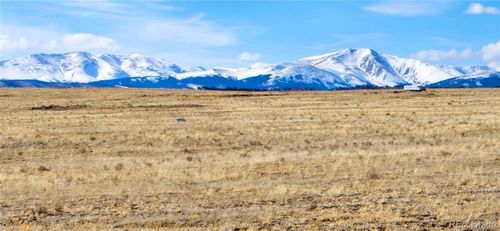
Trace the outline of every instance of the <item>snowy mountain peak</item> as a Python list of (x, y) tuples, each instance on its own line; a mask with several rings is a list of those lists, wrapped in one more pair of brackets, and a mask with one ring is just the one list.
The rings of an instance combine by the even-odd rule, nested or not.
[(149, 58), (139, 54), (134, 54), (127, 56), (108, 54), (93, 55), (87, 52), (71, 52), (60, 54), (34, 54), (26, 57), (7, 60), (0, 62), (0, 79), (33, 79), (50, 82), (81, 82), (83, 83), (102, 80), (131, 77), (154, 76), (169, 76), (184, 72), (184, 69), (173, 63), (158, 59)]
[[(490, 76), (495, 70), (485, 66), (471, 66), (461, 67), (432, 65), (419, 60), (403, 58), (384, 54), (369, 48), (350, 48), (279, 64), (257, 63), (249, 67), (239, 68), (218, 68), (206, 69), (202, 67), (194, 67), (186, 70), (172, 62), (161, 59), (147, 57), (140, 54), (132, 54), (127, 56), (111, 54), (105, 54), (93, 55), (87, 52), (75, 52), (60, 54), (34, 54), (26, 57), (0, 61), (0, 79), (15, 80), (38, 80), (48, 82), (77, 82), (82, 83), (135, 77), (164, 77), (170, 81), (202, 81), (188, 84), (195, 86), (209, 86), (223, 87), (224, 83), (231, 83), (233, 87), (248, 87), (258, 89), (327, 89), (365, 87), (391, 87), (409, 84), (431, 84), (454, 78), (460, 79)], [(162, 78), (151, 78), (157, 80)], [(150, 81), (146, 78), (143, 81)]]
[(129, 55), (128, 58), (131, 59), (143, 59), (145, 58), (144, 55), (143, 55), (139, 53), (133, 53)]
[[(336, 73), (341, 73), (340, 75), (363, 82), (368, 82), (378, 86), (394, 86), (403, 84), (408, 82), (398, 73), (394, 69), (383, 55), (372, 49), (366, 48), (357, 48), (355, 49), (345, 49), (323, 55), (306, 58), (301, 60), (307, 61), (316, 66)], [(347, 78), (346, 81), (350, 81)]]
[(386, 55), (375, 50), (367, 48), (349, 48), (326, 54), (302, 59), (310, 62), (314, 65), (335, 72), (342, 73), (348, 76), (355, 76), (359, 79), (364, 79), (377, 86), (393, 86), (405, 84), (427, 84), (441, 81), (453, 77), (471, 74), (485, 74), (494, 71), (487, 67), (480, 68), (478, 67), (473, 68), (461, 67), (449, 67), (437, 66), (425, 63), (419, 60), (403, 58), (390, 55)]
[(376, 51), (372, 49), (368, 48), (346, 48), (348, 49), (344, 49), (324, 54), (315, 56), (307, 57), (299, 60), (306, 61), (318, 62), (333, 59), (337, 60), (346, 59), (356, 59), (361, 58), (367, 56), (375, 56), (380, 54)]

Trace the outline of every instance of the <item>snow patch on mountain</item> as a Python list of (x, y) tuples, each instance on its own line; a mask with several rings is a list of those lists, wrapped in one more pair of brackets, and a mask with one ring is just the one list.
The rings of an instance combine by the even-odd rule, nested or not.
[(221, 67), (209, 69), (202, 67), (183, 68), (171, 62), (160, 59), (146, 57), (139, 54), (134, 54), (126, 56), (109, 54), (94, 55), (84, 52), (77, 52), (61, 54), (36, 54), (26, 57), (0, 61), (0, 79), (9, 80), (36, 80), (48, 82), (71, 83), (85, 83), (100, 82), (118, 85), (126, 83), (130, 86), (154, 87), (155, 83), (158, 87), (189, 88), (203, 88), (266, 89), (328, 89), (370, 87), (392, 87), (410, 84), (428, 85), (455, 78), (461, 81), (466, 78), (483, 77), (488, 78), (494, 70), (486, 66), (473, 66), (461, 67), (432, 65), (419, 60), (403, 58), (384, 54), (368, 48), (345, 49), (321, 55), (309, 57), (289, 62), (277, 64), (258, 63), (249, 67), (239, 68), (225, 68)]
[(36, 54), (25, 57), (2, 61), (0, 63), (0, 79), (32, 79), (50, 82), (76, 82), (85, 83), (95, 81), (131, 77), (154, 76), (166, 76), (184, 72), (182, 68), (170, 62), (164, 61), (160, 59), (152, 59), (136, 54), (128, 56), (124, 56), (108, 54), (93, 55), (86, 52), (74, 52), (62, 54)]
[(428, 85), (428, 87), (443, 88), (478, 88), (485, 87), (496, 88), (500, 87), (500, 72), (494, 72), (492, 73), (483, 75), (481, 74), (477, 74), (458, 77), (448, 79), (435, 83)]

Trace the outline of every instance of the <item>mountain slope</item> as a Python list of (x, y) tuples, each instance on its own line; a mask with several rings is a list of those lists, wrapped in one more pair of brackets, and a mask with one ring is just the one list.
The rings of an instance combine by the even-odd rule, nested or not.
[(314, 65), (334, 72), (341, 73), (346, 77), (352, 78), (346, 81), (350, 82), (355, 81), (367, 81), (372, 84), (378, 86), (395, 86), (407, 84), (419, 84), (424, 85), (430, 83), (437, 82), (460, 74), (454, 75), (436, 66), (422, 62), (418, 60), (402, 58), (383, 54), (371, 49), (362, 48), (358, 49), (346, 49), (324, 55), (311, 57), (303, 59), (309, 61)]
[[(433, 86), (438, 83), (458, 86), (462, 83), (473, 81), (466, 78), (473, 77), (481, 77), (481, 84), (491, 77), (494, 84), (497, 76), (489, 76), (495, 71), (485, 66), (456, 67), (452, 66), (437, 66), (413, 59), (408, 59), (384, 54), (371, 49), (361, 48), (357, 49), (345, 49), (334, 52), (279, 64), (255, 64), (246, 68), (219, 68), (207, 69), (200, 67), (185, 69), (175, 64), (159, 59), (150, 58), (137, 54), (126, 56), (107, 54), (94, 55), (84, 52), (77, 52), (62, 54), (37, 54), (22, 58), (0, 61), (0, 80), (16, 80), (17, 82), (3, 82), (3, 87), (32, 85), (40, 87), (44, 84), (32, 80), (55, 83), (67, 83), (69, 84), (47, 84), (47, 86), (72, 87), (114, 87), (118, 86), (129, 87), (192, 88), (235, 89), (253, 89), (260, 90), (283, 89), (310, 89), (321, 90), (380, 87), (392, 87), (413, 84)], [(443, 81), (456, 79), (456, 84)], [(90, 83), (86, 85), (70, 84), (70, 83)], [(23, 85), (18, 80), (29, 80)], [(492, 86), (489, 81), (485, 86)]]
[(309, 62), (313, 65), (318, 67), (338, 74), (342, 76), (346, 77), (345, 81), (349, 82), (353, 85), (359, 85), (365, 83), (370, 83), (377, 86), (394, 86), (403, 84), (407, 82), (386, 62), (388, 61), (376, 51), (369, 49), (346, 49), (323, 55), (306, 58), (301, 60)]
[(482, 87), (495, 88), (500, 87), (500, 72), (496, 72), (489, 74), (485, 75), (471, 76), (465, 76), (452, 78), (428, 85), (428, 87), (435, 88), (484, 88)]
[(56, 54), (37, 54), (26, 57), (2, 61), (0, 63), (0, 79), (23, 80), (37, 80), (49, 82), (77, 82), (84, 83), (102, 80), (132, 77), (153, 76), (164, 76), (173, 75), (184, 71), (182, 68), (174, 64), (158, 59), (150, 59), (136, 54), (128, 56), (123, 56), (107, 54), (95, 55), (85, 52), (72, 52), (74, 53)]

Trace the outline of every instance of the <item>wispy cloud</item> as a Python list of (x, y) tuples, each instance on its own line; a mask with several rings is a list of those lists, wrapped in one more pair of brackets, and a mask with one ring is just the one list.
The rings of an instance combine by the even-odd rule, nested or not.
[(98, 0), (87, 1), (79, 0), (61, 3), (61, 7), (73, 9), (69, 14), (82, 17), (103, 18), (107, 20), (111, 27), (115, 27), (114, 34), (121, 36), (119, 31), (127, 31), (127, 37), (136, 35), (139, 39), (166, 44), (186, 44), (204, 46), (223, 46), (236, 44), (238, 41), (235, 31), (231, 28), (225, 27), (207, 19), (203, 13), (196, 14), (190, 17), (178, 17), (168, 12), (176, 10), (178, 8), (165, 4), (165, 1), (154, 0), (132, 1)]
[(223, 46), (236, 44), (238, 41), (233, 31), (220, 27), (214, 23), (203, 19), (201, 15), (187, 19), (171, 19), (151, 21), (152, 22), (146, 22), (140, 32), (140, 37), (147, 40), (159, 40), (165, 43), (175, 43), (192, 44), (210, 46)]
[(237, 59), (242, 61), (249, 62), (253, 62), (257, 61), (261, 58), (261, 54), (257, 53), (249, 52), (242, 52), (244, 53), (240, 53), (237, 57)]
[(396, 1), (381, 1), (367, 6), (363, 9), (370, 11), (382, 14), (394, 15), (405, 16), (420, 16), (435, 15), (447, 10), (449, 3), (445, 2), (440, 2), (418, 1)]
[(229, 46), (239, 43), (238, 35), (239, 29), (225, 26), (208, 19), (201, 13), (186, 17), (186, 11), (179, 15), (171, 12), (179, 9), (167, 4), (163, 1), (152, 0), (132, 1), (90, 0), (92, 1), (74, 0), (70, 1), (55, 1), (37, 2), (32, 5), (22, 2), (13, 2), (11, 6), (20, 9), (26, 9), (44, 7), (44, 12), (49, 12), (52, 17), (59, 16), (78, 22), (98, 23), (94, 28), (80, 27), (69, 28), (62, 23), (42, 28), (38, 25), (15, 25), (15, 22), (2, 22), (0, 32), (3, 58), (30, 52), (47, 52), (52, 44), (56, 44), (50, 52), (57, 52), (80, 49), (84, 51), (107, 52), (111, 50), (124, 53), (141, 51), (145, 47), (153, 47), (167, 51), (172, 51), (183, 49), (199, 50), (204, 48)]
[(438, 61), (452, 59), (464, 59), (472, 57), (474, 53), (471, 48), (466, 48), (461, 51), (455, 50), (457, 49), (452, 49), (447, 51), (437, 50), (424, 50), (412, 55), (412, 58), (415, 58), (420, 60), (429, 61)]
[(165, 1), (157, 0), (145, 0), (141, 1), (137, 0), (120, 1), (114, 0), (72, 0), (70, 1), (55, 1), (48, 5), (53, 8), (58, 9), (64, 8), (63, 14), (64, 13), (77, 16), (90, 17), (100, 16), (129, 18), (134, 17), (138, 19), (142, 17), (147, 17), (156, 12), (160, 15), (172, 11), (179, 9), (177, 7), (165, 4)]
[(466, 42), (451, 38), (440, 36), (432, 36), (428, 39), (433, 42), (441, 45), (455, 47), (465, 47), (471, 45), (467, 42)]
[(72, 10), (92, 11), (110, 13), (123, 13), (130, 9), (132, 5), (126, 4), (126, 1), (120, 2), (113, 1), (107, 0), (93, 0), (89, 1), (79, 0), (73, 0), (71, 1), (66, 1), (56, 2), (53, 4), (59, 4)]
[(479, 3), (471, 3), (468, 8), (464, 13), (469, 14), (500, 14), (500, 9), (494, 7), (486, 6), (483, 5)]

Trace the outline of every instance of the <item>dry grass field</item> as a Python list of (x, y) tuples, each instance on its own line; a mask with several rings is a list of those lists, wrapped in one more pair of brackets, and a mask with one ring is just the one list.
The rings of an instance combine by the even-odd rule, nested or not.
[(158, 229), (223, 230), (500, 230), (500, 89), (481, 89), (430, 90), (422, 93), (399, 92), (392, 90), (372, 90), (321, 92), (234, 92), (127, 89), (0, 89), (0, 230), (154, 230)]

